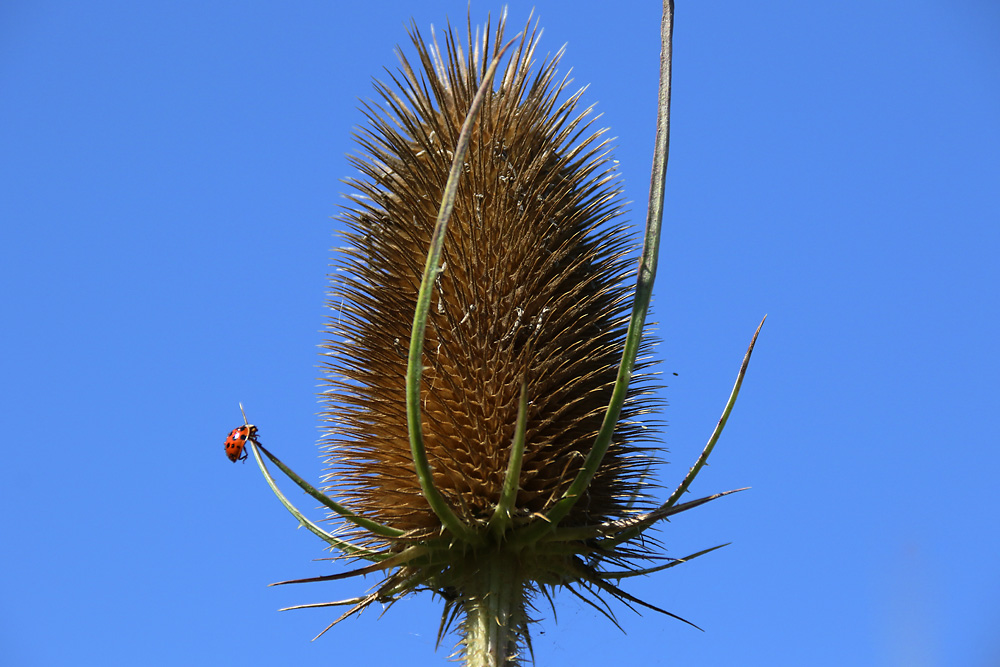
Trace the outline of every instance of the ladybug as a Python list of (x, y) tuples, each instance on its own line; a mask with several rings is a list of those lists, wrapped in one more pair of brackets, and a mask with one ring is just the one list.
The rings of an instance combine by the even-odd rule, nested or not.
[(257, 432), (257, 426), (247, 424), (238, 427), (231, 431), (225, 442), (225, 451), (228, 458), (232, 461), (245, 460), (248, 456), (245, 446), (248, 440), (254, 440)]

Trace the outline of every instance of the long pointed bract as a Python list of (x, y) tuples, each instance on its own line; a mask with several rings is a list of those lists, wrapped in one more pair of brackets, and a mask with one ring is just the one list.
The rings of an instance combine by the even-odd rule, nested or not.
[(549, 523), (555, 526), (568, 514), (572, 507), (583, 494), (597, 470), (611, 442), (628, 390), (639, 349), (656, 273), (662, 222), (666, 172), (669, 151), (671, 74), (673, 19), (673, 0), (665, 0), (661, 28), (661, 51), (657, 125), (646, 227), (631, 318), (626, 336), (625, 346), (613, 392), (600, 432), (578, 475), (561, 500), (546, 513)]
[(501, 59), (516, 38), (502, 47), (489, 66), (462, 127), (432, 238), (418, 295), (411, 336), (406, 377), (406, 401), (408, 429), (415, 470), (425, 497), (440, 520), (455, 536), (469, 543), (481, 543), (482, 537), (456, 516), (434, 484), (423, 441), (420, 402), (420, 385), (426, 324), (434, 281), (437, 275), (447, 227), (453, 209), (459, 182), (465, 163), (465, 156), (477, 115)]

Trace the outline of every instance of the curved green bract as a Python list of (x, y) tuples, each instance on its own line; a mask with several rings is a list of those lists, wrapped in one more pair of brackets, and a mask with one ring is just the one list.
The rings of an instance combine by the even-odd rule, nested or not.
[(710, 438), (695, 464), (664, 504), (664, 508), (672, 507), (688, 489), (695, 478), (707, 461), (725, 426), (737, 399), (757, 338), (766, 319), (766, 314), (758, 326), (749, 345), (733, 388), (722, 414)]
[(671, 74), (673, 18), (673, 0), (665, 0), (661, 29), (662, 48), (661, 52), (657, 126), (646, 226), (633, 306), (622, 357), (612, 395), (599, 433), (577, 476), (562, 497), (545, 514), (548, 523), (536, 523), (524, 531), (520, 537), (529, 541), (535, 539), (557, 525), (570, 511), (589, 485), (610, 445), (627, 393), (638, 352), (655, 279), (662, 222), (665, 181), (669, 147)]
[(483, 76), (483, 80), (466, 117), (459, 137), (432, 238), (417, 299), (410, 341), (406, 380), (406, 405), (409, 440), (415, 469), (423, 494), (437, 517), (452, 534), (466, 542), (476, 544), (482, 542), (482, 536), (456, 516), (434, 484), (423, 440), (420, 397), (423, 351), (426, 327), (433, 287), (437, 274), (448, 224), (457, 194), (458, 186), (474, 123), (501, 58), (517, 36), (499, 50)]
[(322, 529), (306, 517), (285, 497), (277, 486), (260, 455), (259, 449), (264, 449), (255, 441), (251, 439), (249, 444), (254, 454), (255, 459), (270, 488), (289, 512), (305, 527), (335, 548), (339, 549), (349, 555), (376, 562), (385, 560), (386, 555), (371, 551), (357, 546), (351, 543), (333, 536)]
[(403, 535), (405, 531), (389, 527), (369, 519), (356, 515), (338, 503), (334, 501), (300, 477), (267, 449), (257, 442), (257, 447), (287, 476), (308, 494), (347, 520), (378, 535), (389, 537), (398, 537)]
[(672, 561), (663, 565), (649, 568), (609, 572), (598, 572), (600, 579), (611, 579), (620, 580), (620, 579), (651, 574), (660, 571), (688, 562), (698, 557), (727, 546), (732, 543), (727, 543), (700, 551), (682, 558), (672, 560)]
[(662, 506), (654, 511), (611, 522), (595, 525), (572, 527), (559, 527), (541, 538), (542, 543), (593, 540), (599, 538), (605, 538), (597, 541), (596, 546), (601, 550), (608, 551), (623, 542), (633, 538), (658, 521), (681, 513), (725, 496), (748, 489), (748, 486), (743, 488), (723, 492), (666, 508)]
[(640, 521), (634, 526), (601, 545), (608, 548), (637, 536), (658, 520), (729, 493), (733, 491), (679, 505), (676, 504), (690, 486), (707, 461), (721, 435), (736, 401), (756, 343), (757, 338), (766, 319), (766, 314), (756, 330), (742, 362), (738, 376), (722, 414), (707, 443), (693, 466), (665, 503), (649, 514), (647, 519)]
[(519, 488), (521, 468), (525, 449), (525, 443), (527, 420), (527, 384), (522, 383), (519, 400), (518, 412), (514, 435), (511, 447), (511, 454), (505, 479), (500, 498), (490, 522), (490, 527), (496, 535), (502, 535), (512, 522), (512, 511), (516, 503), (516, 499)]
[(427, 549), (420, 545), (416, 545), (408, 548), (397, 554), (383, 554), (381, 561), (353, 570), (334, 574), (272, 583), (268, 586), (276, 586), (301, 583), (310, 583), (339, 580), (370, 574), (388, 569), (395, 568), (427, 555)]

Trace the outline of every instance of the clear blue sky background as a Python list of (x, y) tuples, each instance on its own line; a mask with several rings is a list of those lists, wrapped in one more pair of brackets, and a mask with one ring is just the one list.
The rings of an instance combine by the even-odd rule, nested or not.
[[(0, 252), (4, 481), (0, 488), (0, 662), (6, 665), (332, 664), (444, 665), (452, 641), (434, 653), (439, 603), (419, 597), (345, 623), (316, 643), (308, 640), (334, 617), (329, 610), (276, 613), (277, 607), (349, 597), (366, 588), (362, 581), (274, 589), (269, 582), (330, 572), (322, 546), (280, 507), (253, 466), (228, 463), (221, 444), (245, 404), (267, 443), (306, 477), (318, 479), (316, 378), (327, 266), (353, 127), (362, 121), (355, 98), (371, 96), (370, 78), (395, 65), (393, 52), (411, 15), (421, 27), (465, 20), (466, 2), (327, 2), (4, 2), (0, 8)], [(678, 482), (712, 430), (757, 320), (770, 314), (730, 426), (694, 492), (754, 488), (676, 519), (661, 536), (674, 557), (730, 540), (733, 545), (698, 561), (630, 584), (629, 590), (706, 628), (705, 634), (661, 616), (618, 608), (627, 636), (568, 594), (557, 597), (558, 625), (547, 609), (534, 637), (538, 665), (996, 665), (1000, 659), (1000, 507), (995, 492), (1000, 456), (996, 433), (1000, 271), (1000, 6), (991, 1), (820, 2), (679, 1), (677, 11), (673, 128), (664, 244), (654, 306), (668, 386), (665, 486)], [(533, 4), (544, 28), (543, 52), (569, 45), (563, 62), (612, 130), (636, 225), (643, 220), (654, 127), (659, 8), (655, 2), (510, 2), (511, 24), (521, 26)], [(474, 0), (474, 22), (501, 5)]]

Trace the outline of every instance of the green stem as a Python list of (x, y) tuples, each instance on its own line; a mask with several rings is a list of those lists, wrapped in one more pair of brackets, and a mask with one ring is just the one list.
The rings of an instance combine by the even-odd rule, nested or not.
[(465, 619), (463, 623), (465, 667), (516, 667), (521, 664), (519, 657), (520, 633), (526, 623), (525, 614), (524, 584), (517, 575), (515, 560), (500, 553), (480, 556), (476, 564), (476, 581), (470, 585), (469, 596), (463, 604)]

